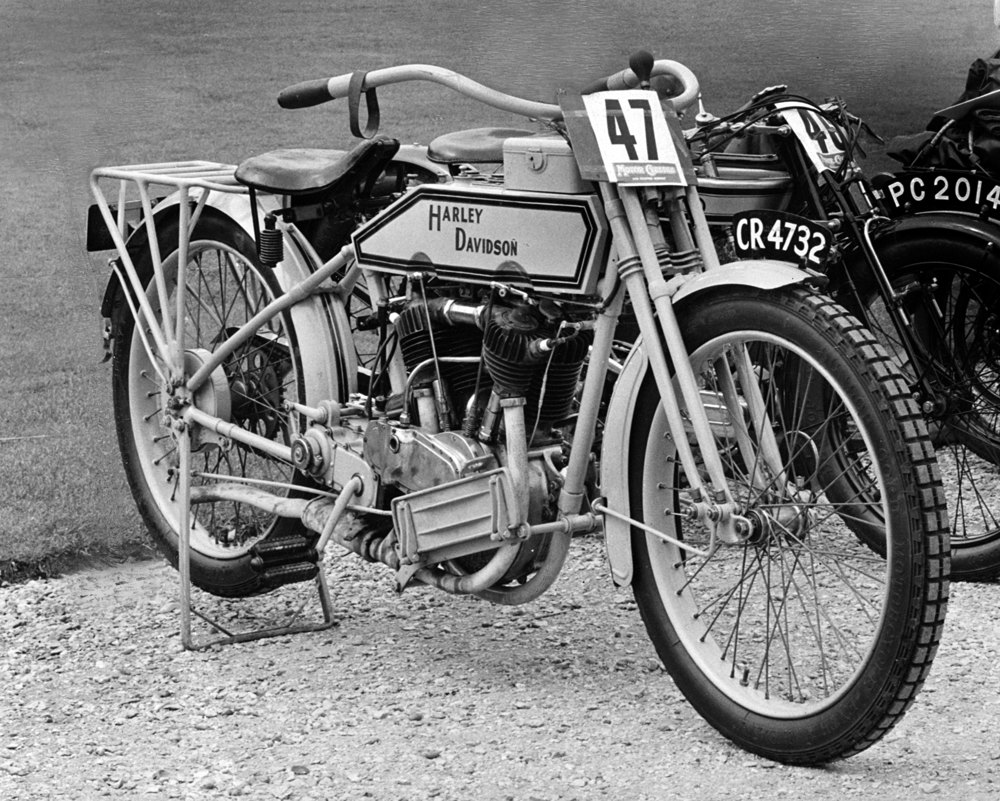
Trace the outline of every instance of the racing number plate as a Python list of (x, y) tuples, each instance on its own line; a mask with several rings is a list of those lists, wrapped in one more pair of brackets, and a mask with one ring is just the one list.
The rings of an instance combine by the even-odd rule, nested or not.
[(1000, 219), (1000, 185), (984, 177), (962, 171), (905, 171), (889, 176), (878, 176), (872, 181), (879, 191), (887, 211), (892, 215), (928, 211), (958, 211)]
[(780, 112), (810, 160), (819, 172), (832, 171), (839, 169), (846, 155), (845, 149), (846, 145), (842, 133), (838, 127), (817, 111), (799, 103), (779, 102), (774, 105)]
[(582, 176), (588, 180), (608, 181), (621, 184), (657, 186), (686, 186), (695, 184), (694, 171), (686, 148), (677, 145), (684, 140), (679, 121), (671, 106), (665, 110), (656, 92), (648, 90), (626, 90), (601, 92), (583, 96), (560, 92), (560, 100), (568, 132)]
[(732, 230), (737, 258), (769, 258), (797, 263), (808, 267), (817, 268), (824, 265), (829, 255), (832, 244), (832, 235), (828, 229), (808, 219), (784, 212), (767, 210), (742, 211), (733, 216)]

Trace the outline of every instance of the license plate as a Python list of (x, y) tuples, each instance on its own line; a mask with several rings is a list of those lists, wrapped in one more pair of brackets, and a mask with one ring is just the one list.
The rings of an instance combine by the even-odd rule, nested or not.
[(827, 228), (808, 219), (786, 212), (766, 210), (742, 211), (733, 216), (732, 231), (737, 258), (767, 258), (791, 262), (813, 268), (822, 267), (828, 259), (833, 241), (832, 235)]
[(956, 211), (996, 218), (1000, 218), (1000, 185), (988, 179), (971, 173), (958, 171), (905, 171), (889, 176), (877, 176), (873, 183), (888, 212), (893, 215), (930, 211)]

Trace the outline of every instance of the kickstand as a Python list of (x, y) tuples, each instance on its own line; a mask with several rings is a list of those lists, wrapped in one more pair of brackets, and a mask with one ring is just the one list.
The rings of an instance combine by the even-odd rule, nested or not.
[[(190, 533), (193, 522), (191, 511), (191, 443), (189, 430), (185, 430), (178, 438), (179, 460), (179, 483), (180, 529), (178, 552), (178, 564), (180, 580), (181, 639), (183, 648), (187, 650), (200, 650), (214, 645), (247, 642), (272, 637), (329, 629), (334, 625), (330, 595), (325, 573), (321, 563), (315, 579), (323, 621), (296, 623), (308, 602), (304, 601), (282, 624), (249, 631), (233, 632), (193, 607), (190, 574)], [(195, 641), (192, 636), (192, 614), (207, 623), (219, 634)]]

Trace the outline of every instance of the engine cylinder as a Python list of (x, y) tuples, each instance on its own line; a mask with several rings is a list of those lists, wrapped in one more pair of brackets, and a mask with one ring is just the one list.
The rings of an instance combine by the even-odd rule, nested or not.
[[(418, 364), (433, 357), (436, 351), (437, 357), (478, 357), (482, 349), (482, 337), (478, 329), (470, 326), (453, 326), (444, 322), (434, 326), (433, 331), (429, 328), (426, 308), (421, 304), (415, 304), (404, 310), (395, 323), (396, 330), (404, 363), (407, 371), (412, 371)], [(475, 365), (461, 364), (442, 364), (441, 372), (456, 397), (466, 398), (475, 390), (477, 369)], [(433, 348), (431, 341), (432, 334), (435, 338)]]
[(505, 397), (524, 396), (527, 402), (525, 413), (529, 427), (543, 428), (567, 418), (570, 414), (582, 365), (586, 357), (592, 337), (588, 331), (560, 341), (549, 351), (539, 346), (541, 342), (554, 336), (557, 332), (543, 323), (534, 309), (525, 305), (494, 310), (483, 338), (483, 357), (498, 393)]
[(483, 358), (498, 393), (503, 397), (519, 397), (527, 395), (539, 354), (531, 349), (531, 345), (537, 338), (541, 323), (529, 306), (496, 308), (483, 335)]
[(592, 339), (590, 332), (583, 333), (557, 346), (551, 354), (551, 359), (541, 363), (534, 373), (527, 396), (526, 419), (530, 427), (537, 420), (537, 428), (542, 429), (564, 420), (571, 414), (573, 401), (576, 395), (582, 367), (587, 355)]

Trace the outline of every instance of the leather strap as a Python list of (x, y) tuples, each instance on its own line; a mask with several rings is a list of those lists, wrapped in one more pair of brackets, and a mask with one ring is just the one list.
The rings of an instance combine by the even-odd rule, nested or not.
[[(366, 73), (361, 71), (355, 71), (351, 77), (349, 85), (348, 98), (350, 129), (353, 136), (364, 139), (371, 139), (378, 132), (380, 120), (378, 103), (375, 90), (371, 88), (363, 91), (363, 86)], [(361, 94), (365, 94), (367, 114), (366, 127), (361, 131), (359, 116)]]

